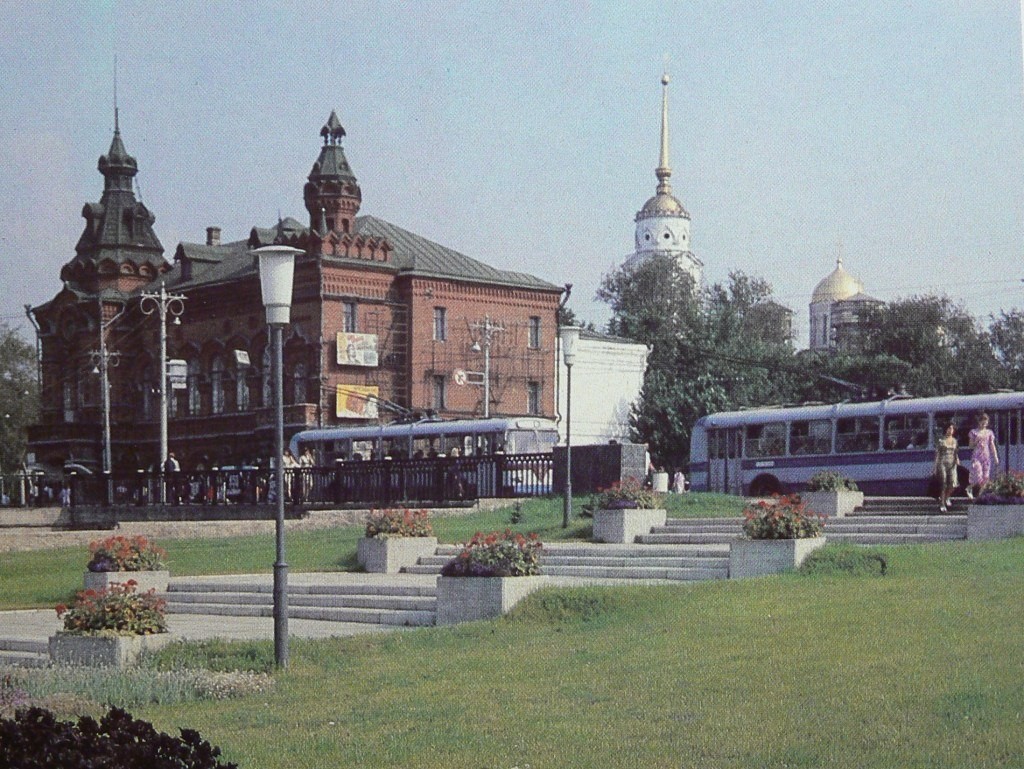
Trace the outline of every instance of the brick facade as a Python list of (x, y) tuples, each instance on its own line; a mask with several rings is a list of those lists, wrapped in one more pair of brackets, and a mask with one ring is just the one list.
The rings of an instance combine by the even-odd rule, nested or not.
[[(491, 415), (555, 415), (556, 314), (563, 289), (533, 276), (497, 270), (372, 216), (358, 216), (362, 194), (341, 149), (342, 129), (334, 113), (321, 133), (324, 144), (303, 191), (309, 226), (289, 218), (272, 228), (254, 227), (246, 240), (222, 243), (219, 228), (208, 228), (206, 244), (181, 243), (169, 264), (151, 228), (154, 218), (134, 197), (129, 181), (136, 163), (124, 150), (119, 135), (99, 166), (107, 181), (102, 203), (86, 206), (87, 226), (76, 257), (61, 270), (66, 287), (50, 302), (34, 309), (42, 354), (42, 418), (30, 431), (30, 448), (40, 462), (57, 466), (69, 459), (99, 466), (102, 453), (102, 391), (94, 369), (101, 325), (105, 329), (110, 387), (111, 452), (114, 470), (151, 466), (159, 454), (159, 319), (139, 308), (141, 291), (157, 291), (162, 280), (168, 292), (186, 296), (180, 325), (168, 324), (168, 358), (187, 361), (186, 389), (169, 390), (169, 444), (184, 466), (241, 464), (266, 458), (272, 443), (268, 335), (252, 249), (275, 242), (301, 248), (296, 264), (291, 321), (284, 334), (284, 394), (287, 433), (308, 427), (390, 421), (402, 414), (437, 412), (442, 417), (483, 416), (484, 406), (480, 372), (484, 371), (485, 321), (490, 323)], [(435, 338), (435, 313), (444, 313), (444, 339)], [(368, 336), (340, 338), (345, 331)]]

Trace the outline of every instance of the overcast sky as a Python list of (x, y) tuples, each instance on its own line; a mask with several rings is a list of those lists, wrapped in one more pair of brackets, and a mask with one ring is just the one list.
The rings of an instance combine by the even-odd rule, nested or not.
[(320, 147), (319, 129), (334, 108), (346, 129), (345, 152), (364, 192), (361, 213), (375, 215), (495, 266), (575, 285), (571, 305), (581, 317), (603, 324), (608, 310), (593, 299), (600, 277), (632, 251), (635, 213), (655, 189), (662, 68), (669, 73), (672, 188), (692, 215), (692, 244), (713, 283), (737, 269), (766, 278), (796, 315), (801, 345), (806, 345), (807, 304), (815, 284), (832, 269), (841, 243), (847, 268), (879, 299), (944, 291), (980, 316), (1023, 305), (1024, 117), (1019, 0), (865, 0), (630, 2), (334, 2), (37, 2), (12, 4), (0, 17), (0, 195), (5, 223), (0, 234), (0, 320), (28, 329), (22, 305), (46, 302), (60, 290), (59, 272), (82, 232), (81, 207), (102, 195), (96, 159), (110, 147), (116, 54), (121, 135), (140, 168), (136, 179), (169, 260), (179, 240), (201, 242), (209, 225), (222, 226), (224, 240), (243, 239), (254, 224), (273, 224), (279, 212), (306, 221), (301, 190)]

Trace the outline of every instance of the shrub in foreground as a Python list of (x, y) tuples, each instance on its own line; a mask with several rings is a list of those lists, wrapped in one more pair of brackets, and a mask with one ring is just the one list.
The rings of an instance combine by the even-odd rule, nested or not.
[(220, 762), (221, 749), (212, 746), (194, 730), (182, 728), (180, 738), (157, 731), (149, 722), (135, 719), (124, 710), (113, 708), (98, 721), (90, 717), (81, 717), (77, 723), (58, 720), (53, 713), (41, 708), (29, 708), (18, 711), (13, 719), (0, 719), (0, 766), (18, 769), (110, 769), (117, 767), (146, 767), (150, 769), (237, 769), (237, 764)]
[(799, 573), (807, 575), (838, 575), (842, 574), (856, 576), (882, 576), (887, 573), (887, 557), (880, 550), (844, 545), (828, 545), (809, 554), (799, 568)]
[(859, 491), (857, 485), (853, 480), (834, 470), (821, 470), (814, 474), (807, 482), (805, 487), (807, 491)]

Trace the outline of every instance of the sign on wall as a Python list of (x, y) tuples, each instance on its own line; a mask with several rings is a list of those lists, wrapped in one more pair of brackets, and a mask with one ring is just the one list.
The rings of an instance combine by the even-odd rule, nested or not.
[(372, 367), (378, 366), (377, 335), (345, 332), (337, 332), (337, 365)]
[(379, 386), (373, 386), (338, 384), (336, 394), (336, 417), (354, 419), (376, 419), (378, 415), (378, 408)]

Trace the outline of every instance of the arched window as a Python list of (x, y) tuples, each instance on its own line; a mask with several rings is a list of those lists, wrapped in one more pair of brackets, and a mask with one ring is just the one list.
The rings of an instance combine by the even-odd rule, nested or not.
[(293, 398), (292, 403), (298, 404), (307, 402), (307, 371), (305, 363), (299, 363), (294, 366), (292, 377), (293, 381)]
[(211, 413), (216, 414), (223, 413), (225, 406), (224, 381), (224, 364), (221, 357), (217, 356), (212, 360), (210, 377), (211, 383)]
[(250, 407), (250, 395), (248, 377), (248, 364), (236, 363), (236, 397), (235, 402), (237, 411), (247, 411)]
[(141, 381), (139, 385), (141, 398), (141, 408), (143, 420), (148, 421), (152, 419), (158, 414), (159, 408), (157, 395), (159, 390), (153, 380), (153, 373), (151, 367), (147, 366), (142, 372)]
[(198, 359), (190, 359), (187, 364), (187, 373), (186, 377), (188, 396), (188, 411), (190, 415), (195, 416), (199, 415), (201, 408), (200, 379), (200, 365)]

